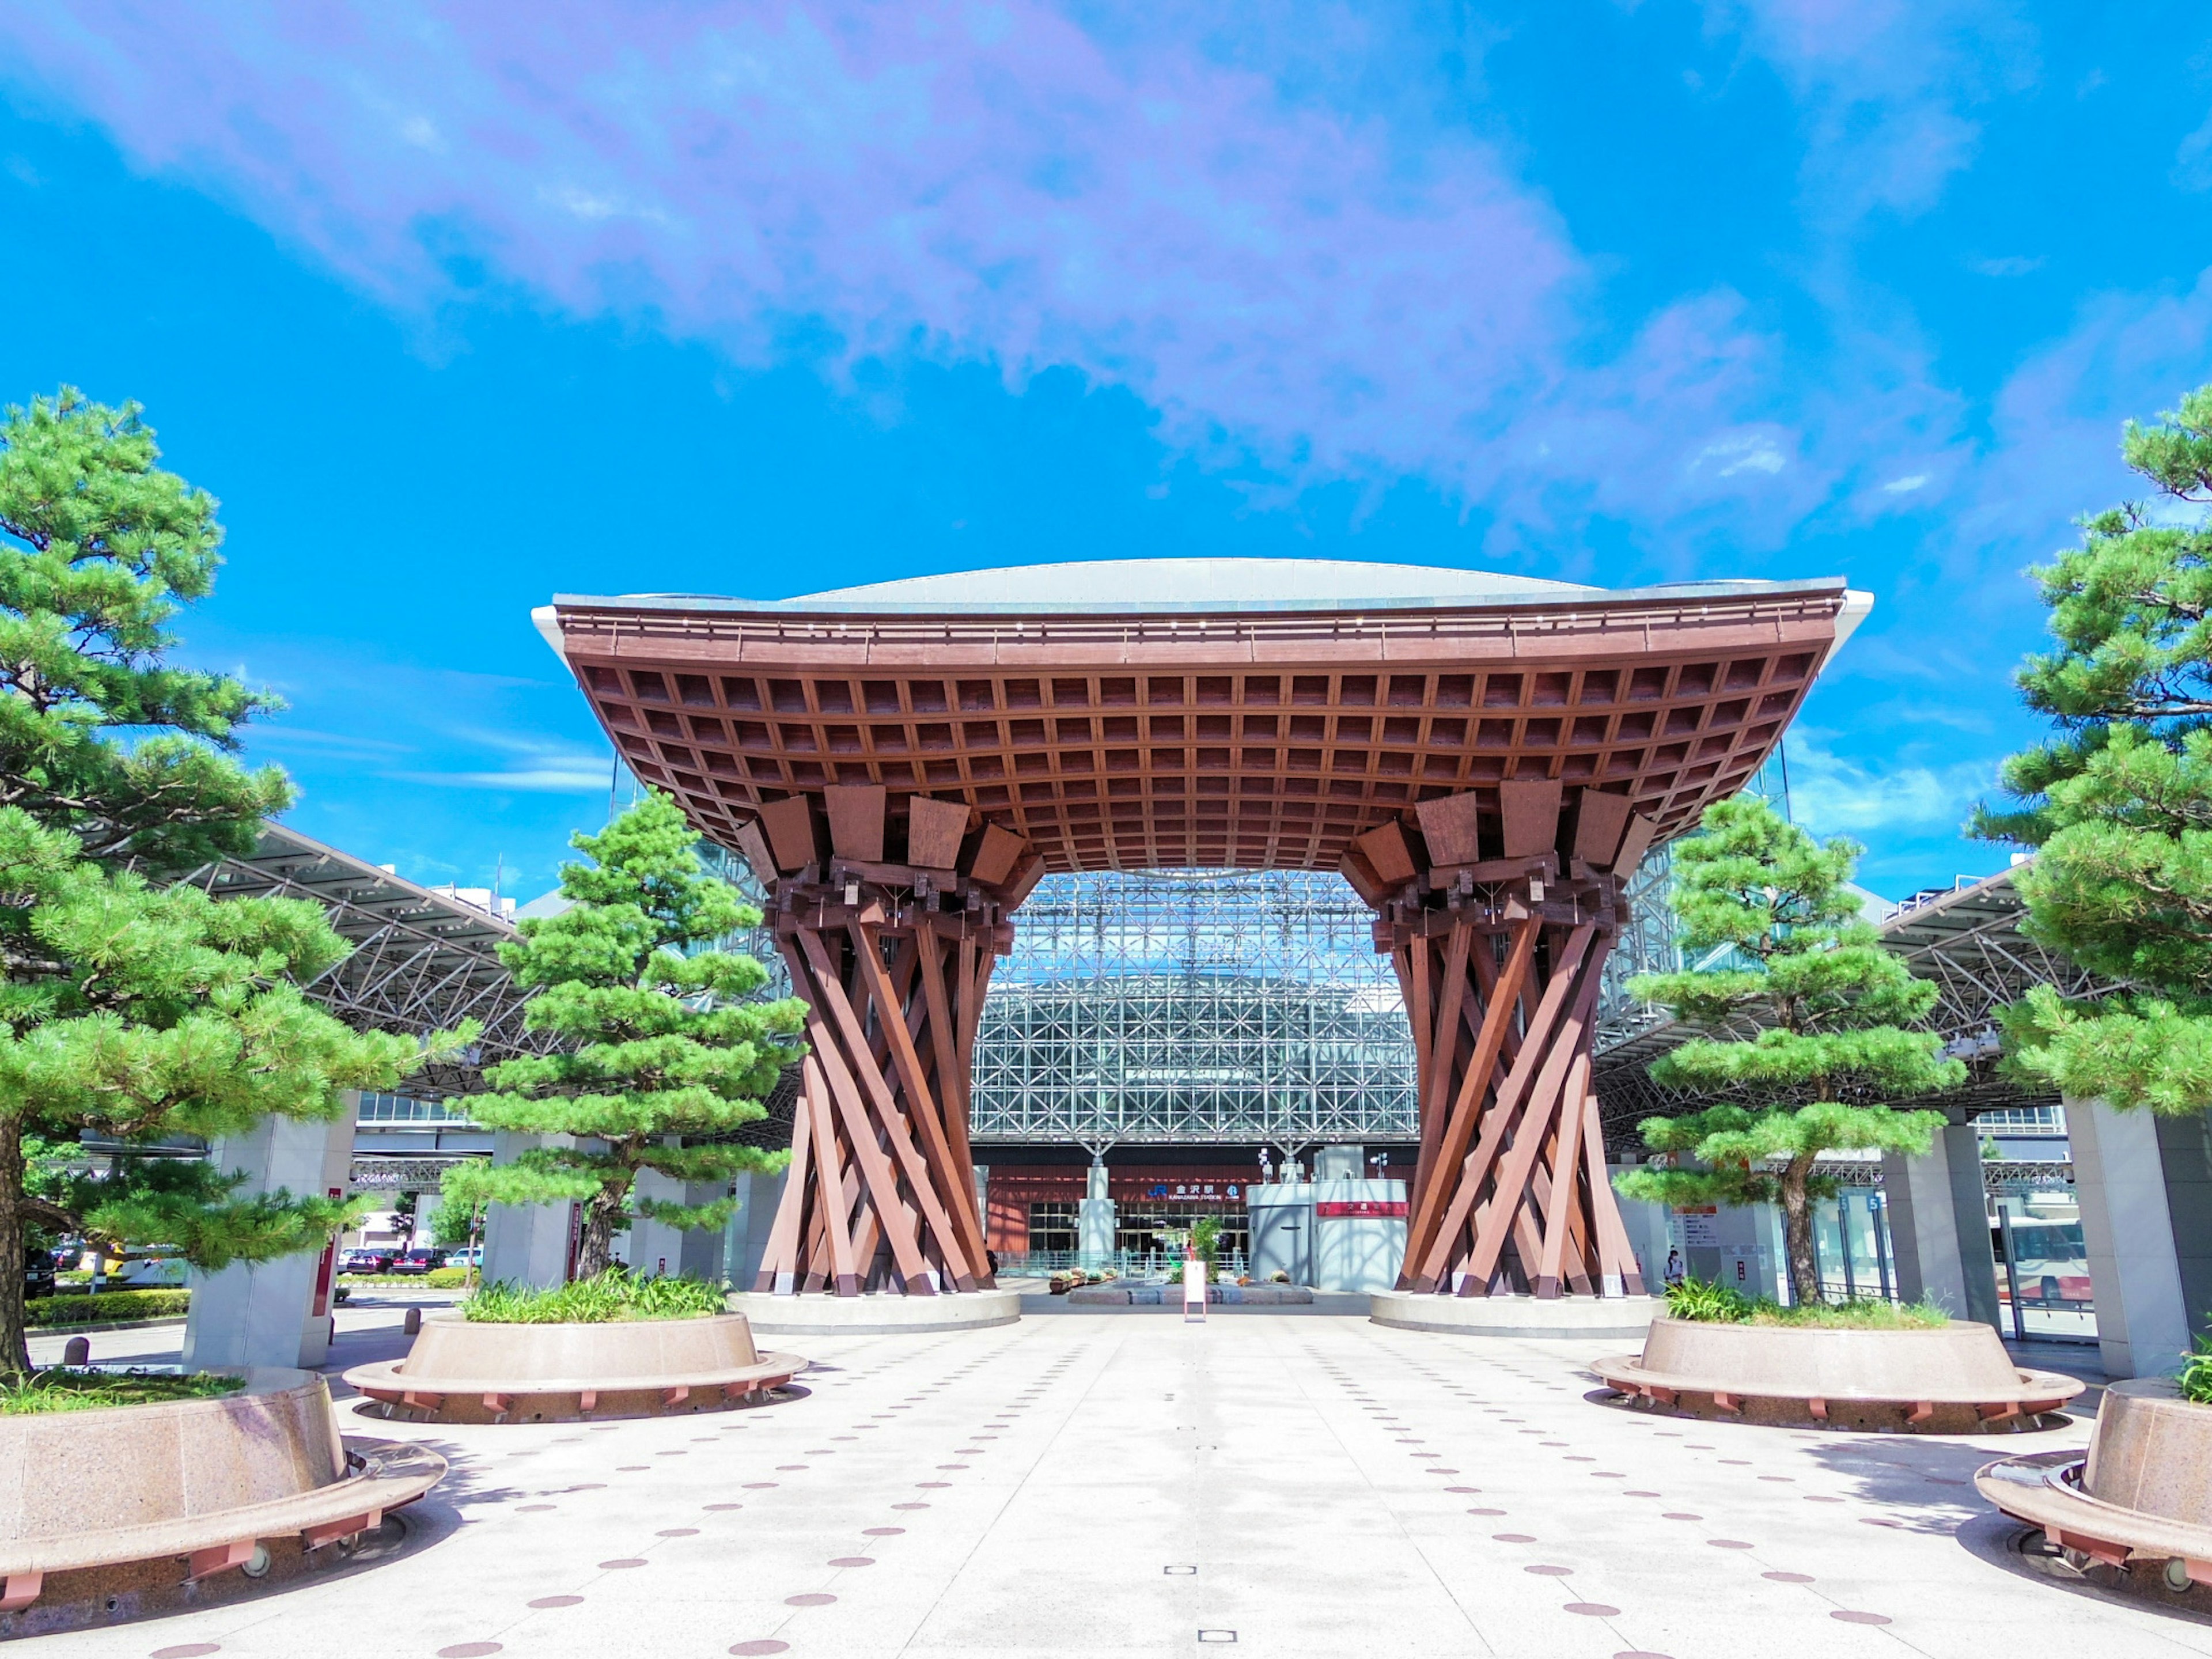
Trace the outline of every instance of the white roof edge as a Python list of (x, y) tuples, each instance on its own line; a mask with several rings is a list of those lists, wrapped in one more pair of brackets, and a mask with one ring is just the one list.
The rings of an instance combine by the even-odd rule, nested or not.
[(1870, 592), (1846, 588), (1843, 606), (1837, 617), (1835, 637), (1828, 654), (1829, 661), (1842, 648), (1874, 608), (1875, 597)]
[[(1354, 613), (1422, 610), (1516, 610), (1554, 608), (1583, 603), (1665, 601), (1678, 604), (1813, 589), (1837, 590), (1844, 585), (1839, 578), (1815, 578), (1795, 582), (1762, 579), (1719, 579), (1626, 589), (1583, 588), (1555, 592), (1273, 599), (1140, 599), (1081, 602), (860, 602), (812, 598), (757, 600), (714, 595), (668, 592), (617, 595), (556, 594), (555, 605), (645, 611), (680, 608), (710, 612), (828, 616), (1036, 617), (1057, 615), (1195, 615), (1280, 614), (1322, 611)], [(1855, 594), (1863, 602), (1857, 616), (1871, 606), (1871, 596)]]
[(533, 626), (556, 656), (566, 663), (565, 649), (556, 605), (548, 605), (532, 608), (530, 614)]

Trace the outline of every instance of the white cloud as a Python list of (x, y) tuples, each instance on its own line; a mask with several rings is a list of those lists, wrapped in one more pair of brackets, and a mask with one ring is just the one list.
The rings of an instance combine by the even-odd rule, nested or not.
[(1698, 455), (1691, 465), (1692, 472), (1708, 471), (1719, 477), (1731, 477), (1747, 471), (1771, 476), (1779, 472), (1786, 464), (1786, 456), (1772, 438), (1763, 433), (1748, 433), (1732, 435), (1710, 443)]
[(572, 794), (597, 794), (609, 788), (609, 768), (604, 764), (579, 763), (575, 763), (519, 767), (514, 769), (449, 773), (413, 772), (393, 775), (401, 781), (434, 787), (469, 787)]
[(1863, 839), (1876, 832), (1915, 830), (1954, 830), (1966, 819), (1974, 802), (1994, 789), (1998, 761), (1996, 756), (1936, 765), (1899, 763), (1874, 765), (1834, 754), (1802, 731), (1792, 734), (1788, 757), (1795, 815), (1820, 835), (1849, 834)]
[(1929, 482), (1929, 475), (1920, 473), (1893, 479), (1881, 486), (1885, 492), (1895, 495), (1902, 495), (1919, 490)]

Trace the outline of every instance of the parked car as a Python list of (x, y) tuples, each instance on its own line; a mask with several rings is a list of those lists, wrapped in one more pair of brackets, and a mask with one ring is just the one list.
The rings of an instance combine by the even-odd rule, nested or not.
[(481, 1271), (483, 1261), (483, 1249), (480, 1244), (455, 1249), (448, 1253), (446, 1265)]
[(57, 1266), (55, 1254), (44, 1249), (26, 1248), (24, 1254), (24, 1293), (27, 1298), (55, 1295), (57, 1286)]
[(440, 1249), (424, 1247), (410, 1249), (391, 1263), (390, 1272), (399, 1274), (426, 1274), (447, 1264), (448, 1252)]
[(388, 1249), (356, 1248), (345, 1252), (340, 1260), (339, 1271), (344, 1273), (382, 1273), (392, 1271), (396, 1258), (395, 1253)]

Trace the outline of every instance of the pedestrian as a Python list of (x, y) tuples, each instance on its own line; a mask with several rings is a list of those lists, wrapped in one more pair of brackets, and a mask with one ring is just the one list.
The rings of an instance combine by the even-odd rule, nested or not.
[(1664, 1272), (1664, 1283), (1670, 1286), (1682, 1284), (1686, 1276), (1682, 1259), (1678, 1249), (1670, 1247)]

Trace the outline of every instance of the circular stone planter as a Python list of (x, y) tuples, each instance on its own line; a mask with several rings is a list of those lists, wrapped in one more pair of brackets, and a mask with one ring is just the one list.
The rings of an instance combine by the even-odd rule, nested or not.
[(763, 1334), (850, 1335), (944, 1333), (981, 1329), (1014, 1322), (1022, 1316), (1019, 1291), (996, 1289), (927, 1296), (872, 1293), (848, 1297), (820, 1293), (800, 1295), (735, 1291), (726, 1297), (726, 1306), (750, 1320)]
[(2111, 1384), (2106, 1391), (2086, 1455), (2070, 1451), (2000, 1461), (1981, 1468), (1975, 1480), (1981, 1494), (2006, 1514), (2040, 1529), (2070, 1556), (2120, 1568), (2150, 1560), (2180, 1564), (2168, 1568), (2169, 1583), (2212, 1585), (2212, 1407), (2183, 1401), (2171, 1379), (2136, 1379)]
[(406, 1359), (352, 1368), (344, 1380), (378, 1402), (386, 1417), (455, 1422), (518, 1423), (670, 1414), (726, 1408), (766, 1395), (805, 1369), (808, 1362), (795, 1354), (757, 1352), (744, 1317), (728, 1314), (688, 1319), (568, 1324), (471, 1322), (455, 1311), (427, 1318)]
[(301, 1370), (258, 1367), (246, 1371), (244, 1392), (219, 1398), (0, 1418), (0, 1635), (40, 1633), (201, 1603), (270, 1577), (297, 1575), (383, 1528), (385, 1515), (419, 1498), (447, 1472), (444, 1457), (414, 1443), (342, 1438), (325, 1380)]
[(1877, 1330), (1687, 1322), (1662, 1316), (1651, 1321), (1643, 1354), (1598, 1360), (1591, 1369), (1617, 1392), (1690, 1415), (1775, 1423), (1953, 1433), (2038, 1427), (2039, 1419), (2080, 1393), (2084, 1384), (2069, 1376), (2018, 1369), (1990, 1325), (1958, 1322), (1933, 1329)]
[(1619, 1340), (1643, 1336), (1662, 1303), (1652, 1297), (1565, 1297), (1545, 1299), (1517, 1295), (1476, 1297), (1389, 1291), (1370, 1295), (1371, 1322), (1407, 1330), (1518, 1339)]

